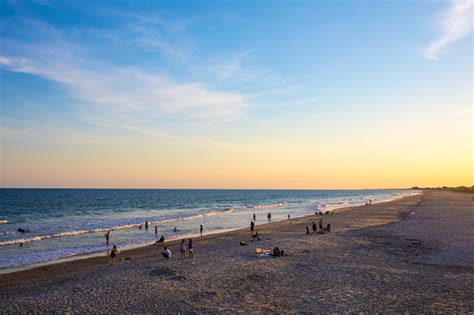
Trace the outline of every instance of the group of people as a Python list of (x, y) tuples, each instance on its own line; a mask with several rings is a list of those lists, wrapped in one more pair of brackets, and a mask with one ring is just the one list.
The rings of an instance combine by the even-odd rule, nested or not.
[[(318, 227), (314, 221), (312, 223), (312, 231), (313, 233), (324, 234), (327, 232), (331, 232), (331, 225), (329, 224), (327, 224), (325, 228), (323, 225), (323, 219), (320, 219), (319, 222), (319, 229), (318, 231)], [(306, 234), (310, 234), (310, 231), (308, 226), (306, 226)]]
[[(193, 243), (191, 238), (189, 238), (187, 245), (185, 240), (183, 239), (179, 248), (179, 251), (183, 260), (186, 258), (186, 253), (188, 253), (188, 257), (192, 259), (193, 259)], [(170, 259), (172, 255), (170, 250), (166, 245), (161, 253), (165, 259)]]

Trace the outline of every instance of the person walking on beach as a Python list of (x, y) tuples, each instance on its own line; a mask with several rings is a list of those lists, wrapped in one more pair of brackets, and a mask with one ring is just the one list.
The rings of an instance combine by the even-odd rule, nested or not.
[(314, 221), (313, 221), (312, 225), (312, 229), (313, 233), (316, 233), (317, 231), (317, 227)]
[(112, 249), (110, 254), (111, 260), (111, 265), (114, 266), (116, 258), (117, 253), (118, 255), (118, 250), (115, 244)]
[(157, 237), (158, 231), (157, 226), (155, 226), (155, 239)]
[(323, 230), (323, 219), (320, 219), (319, 222), (319, 230)]
[(250, 223), (250, 228), (251, 232), (254, 232), (255, 227), (255, 223), (252, 221)]
[(203, 230), (203, 226), (201, 223), (200, 228), (200, 236), (202, 237)]
[(193, 259), (193, 245), (191, 237), (188, 242), (188, 248), (189, 258)]
[(271, 213), (270, 211), (267, 215), (268, 222), (271, 222)]
[(181, 252), (181, 256), (183, 260), (185, 259), (186, 255), (186, 244), (184, 239), (183, 238), (179, 251)]
[(106, 245), (109, 245), (110, 231), (111, 230), (107, 231), (108, 232), (104, 235), (106, 240)]

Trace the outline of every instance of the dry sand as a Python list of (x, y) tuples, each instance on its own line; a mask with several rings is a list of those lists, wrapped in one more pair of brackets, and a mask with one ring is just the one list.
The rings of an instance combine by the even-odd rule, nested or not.
[[(324, 217), (324, 223), (331, 223), (333, 232), (325, 235), (306, 235), (304, 229), (319, 218), (306, 217), (256, 226), (262, 237), (261, 241), (252, 240), (249, 229), (195, 238), (194, 243), (195, 259), (179, 260), (176, 241), (168, 243), (174, 254), (171, 260), (165, 260), (159, 253), (162, 247), (152, 246), (120, 253), (118, 265), (110, 267), (108, 257), (99, 257), (46, 266), (0, 276), (0, 313), (52, 312), (122, 312), (197, 313), (302, 313), (357, 312), (466, 313), (474, 311), (474, 275), (473, 242), (474, 203), (471, 194), (432, 192), (382, 204), (354, 208)], [(255, 248), (273, 249), (276, 245), (285, 250), (289, 256), (276, 258), (263, 258), (255, 254)], [(239, 246), (240, 240), (245, 240), (249, 246)]]

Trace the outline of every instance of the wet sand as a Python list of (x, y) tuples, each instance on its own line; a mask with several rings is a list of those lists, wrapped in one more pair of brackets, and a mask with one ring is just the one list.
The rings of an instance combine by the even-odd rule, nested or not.
[[(472, 225), (474, 212), (473, 194), (431, 192), (386, 203), (335, 211), (335, 215), (323, 216), (324, 224), (331, 223), (333, 232), (325, 235), (305, 235), (305, 227), (320, 218), (314, 216), (277, 222), (256, 227), (261, 234), (262, 241), (251, 239), (249, 229), (194, 238), (194, 260), (178, 258), (178, 242), (168, 242), (174, 256), (168, 261), (159, 254), (163, 246), (151, 246), (119, 253), (117, 266), (111, 267), (109, 257), (97, 257), (41, 267), (0, 276), (0, 313), (50, 312), (145, 312), (174, 313), (254, 313), (398, 312), (465, 313), (474, 311), (474, 270)], [(276, 246), (286, 251), (288, 256), (276, 258), (259, 257), (255, 252), (256, 248), (271, 249)], [(239, 246), (241, 240), (247, 241), (248, 246)]]

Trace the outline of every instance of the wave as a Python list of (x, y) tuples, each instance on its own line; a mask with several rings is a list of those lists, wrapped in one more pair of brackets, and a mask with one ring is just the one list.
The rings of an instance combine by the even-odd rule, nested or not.
[(255, 209), (267, 208), (271, 208), (280, 207), (284, 205), (284, 203), (282, 202), (276, 202), (278, 203), (271, 204), (267, 204), (255, 205), (251, 207)]
[(0, 220), (0, 224), (7, 224), (8, 222), (8, 220)]
[[(87, 230), (83, 230), (69, 231), (48, 235), (33, 236), (29, 238), (24, 238), (4, 241), (0, 241), (0, 246), (16, 245), (21, 243), (25, 243), (44, 240), (45, 239), (72, 236), (86, 234), (105, 232), (109, 231), (136, 228), (143, 225), (143, 223), (132, 223), (123, 225), (113, 226), (100, 228)], [(156, 221), (149, 221), (148, 224), (160, 224), (176, 222), (183, 221), (188, 221), (208, 216), (225, 215), (230, 214), (234, 212), (234, 208), (229, 208), (223, 211), (211, 211), (206, 213), (185, 217), (165, 219)]]

